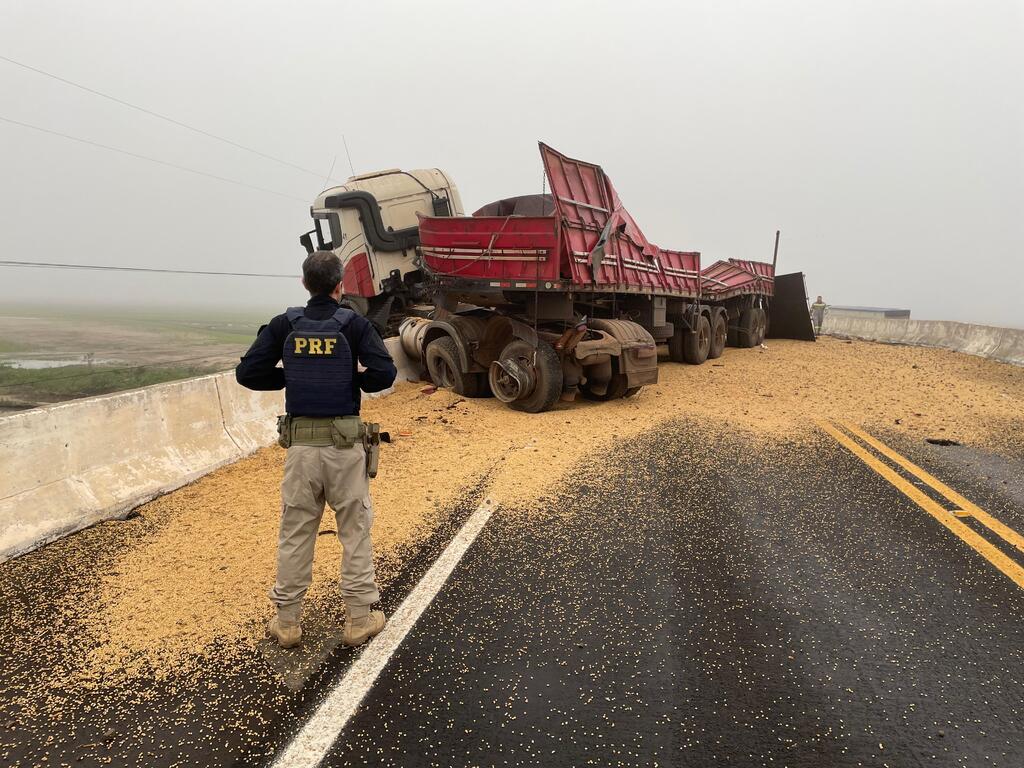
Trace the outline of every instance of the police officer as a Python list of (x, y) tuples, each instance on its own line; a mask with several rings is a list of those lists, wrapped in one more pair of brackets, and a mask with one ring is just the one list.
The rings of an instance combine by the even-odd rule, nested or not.
[(342, 290), (342, 264), (331, 251), (316, 251), (304, 259), (302, 283), (312, 296), (305, 307), (291, 308), (266, 324), (235, 370), (238, 383), (252, 390), (285, 390), (286, 414), (279, 421), (280, 442), (287, 450), (282, 489), (282, 511), (278, 545), (276, 582), (269, 594), (277, 612), (268, 625), (268, 632), (284, 648), (296, 646), (301, 640), (300, 620), (303, 600), (312, 579), (314, 549), (325, 501), (335, 512), (337, 533), (343, 548), (340, 586), (346, 609), (343, 643), (356, 646), (383, 630), (385, 615), (369, 607), (379, 599), (372, 556), (370, 530), (373, 518), (368, 484), (369, 443), (366, 426), (359, 419), (360, 391), (378, 392), (392, 385), (397, 370), (380, 337), (368, 320), (339, 303)]
[(810, 308), (811, 317), (814, 325), (815, 334), (820, 334), (827, 306), (820, 294)]

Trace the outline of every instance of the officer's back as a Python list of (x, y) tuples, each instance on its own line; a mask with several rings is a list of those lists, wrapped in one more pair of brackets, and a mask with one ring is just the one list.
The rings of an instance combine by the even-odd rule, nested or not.
[(235, 369), (238, 383), (255, 390), (285, 390), (286, 413), (279, 421), (280, 444), (288, 450), (281, 490), (282, 509), (279, 535), (276, 582), (269, 595), (277, 610), (267, 629), (282, 647), (292, 647), (301, 641), (300, 620), (304, 598), (311, 582), (315, 544), (325, 502), (333, 509), (343, 550), (340, 585), (347, 618), (342, 638), (346, 644), (357, 645), (381, 631), (386, 620), (382, 612), (369, 609), (380, 597), (375, 580), (370, 533), (373, 517), (368, 480), (375, 472), (374, 428), (359, 421), (360, 391), (373, 392), (392, 386), (397, 371), (376, 329), (363, 317), (340, 304), (343, 270), (337, 255), (327, 250), (310, 254), (303, 264), (303, 283), (312, 296), (305, 307), (291, 307), (261, 328), (256, 340)]

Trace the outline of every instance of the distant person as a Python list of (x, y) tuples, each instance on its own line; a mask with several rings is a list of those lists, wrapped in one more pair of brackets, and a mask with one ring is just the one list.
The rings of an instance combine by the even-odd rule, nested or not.
[[(283, 649), (300, 643), (302, 603), (312, 580), (314, 550), (325, 501), (335, 513), (337, 534), (343, 547), (340, 588), (347, 614), (341, 640), (349, 646), (358, 645), (379, 633), (385, 625), (385, 614), (370, 608), (380, 597), (375, 578), (370, 531), (373, 517), (367, 477), (376, 473), (376, 448), (369, 427), (360, 420), (360, 390), (376, 393), (392, 385), (397, 370), (380, 336), (367, 319), (340, 304), (343, 270), (339, 258), (330, 251), (315, 251), (304, 260), (302, 283), (312, 296), (305, 307), (292, 307), (265, 325), (235, 370), (238, 383), (253, 390), (285, 390), (286, 414), (279, 419), (279, 441), (287, 450), (281, 493), (282, 507), (278, 545), (276, 582), (269, 594), (277, 613), (269, 622), (268, 631)], [(358, 372), (357, 362), (366, 368)]]
[(810, 308), (811, 317), (814, 329), (816, 335), (820, 334), (827, 306), (820, 294)]

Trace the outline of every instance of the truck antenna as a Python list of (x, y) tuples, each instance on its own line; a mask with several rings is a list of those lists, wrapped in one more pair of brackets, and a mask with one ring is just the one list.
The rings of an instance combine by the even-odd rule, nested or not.
[(352, 176), (356, 176), (352, 160), (345, 136), (343, 133), (342, 137), (343, 143), (350, 168), (351, 174)]
[(337, 154), (335, 154), (332, 160), (330, 168), (323, 181), (321, 188), (326, 189), (328, 183), (331, 179), (333, 173), (337, 158)]
[(773, 258), (772, 266), (773, 268), (773, 276), (775, 271), (777, 261), (779, 244), (780, 234), (780, 230), (777, 230), (775, 234), (775, 240)]

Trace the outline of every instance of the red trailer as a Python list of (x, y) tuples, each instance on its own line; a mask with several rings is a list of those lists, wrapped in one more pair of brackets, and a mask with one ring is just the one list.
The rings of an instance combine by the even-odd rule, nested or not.
[(469, 396), (493, 395), (517, 409), (533, 412), (549, 409), (559, 398), (571, 400), (577, 395), (603, 400), (632, 395), (643, 385), (656, 383), (658, 352), (677, 362), (698, 364), (720, 355), (728, 342), (745, 348), (760, 345), (766, 332), (769, 302), (774, 290), (774, 264), (731, 259), (701, 269), (699, 252), (662, 249), (649, 241), (621, 202), (609, 178), (598, 165), (568, 158), (543, 144), (539, 145), (551, 193), (499, 200), (469, 216), (420, 218), (419, 232), (422, 267), (432, 281), (436, 310), (431, 320), (407, 320), (402, 331), (406, 350), (424, 360), (434, 382)]

